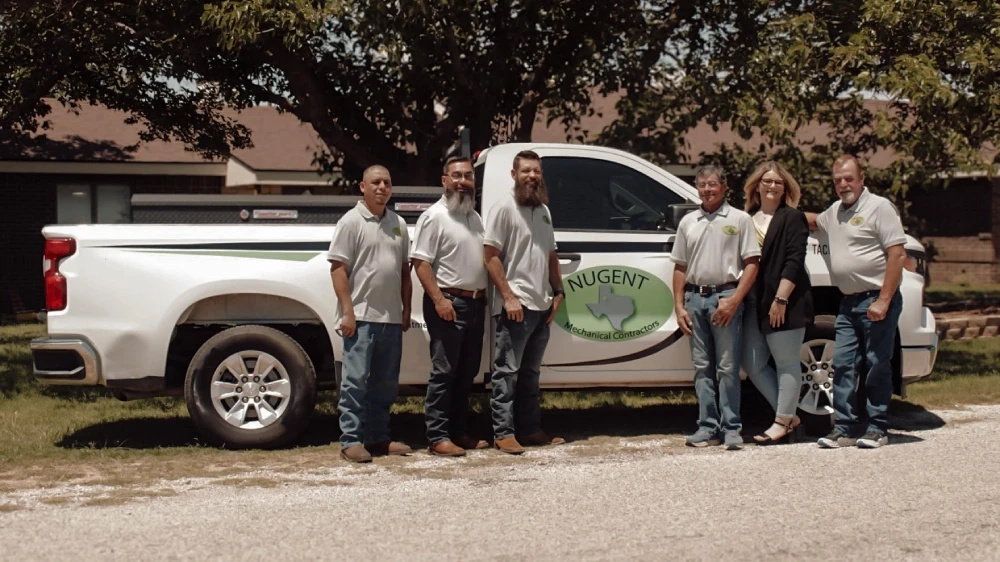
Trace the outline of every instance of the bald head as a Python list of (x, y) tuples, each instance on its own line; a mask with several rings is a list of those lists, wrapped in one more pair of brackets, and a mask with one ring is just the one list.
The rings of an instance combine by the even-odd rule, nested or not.
[(385, 205), (391, 196), (392, 190), (391, 176), (387, 168), (381, 165), (372, 165), (365, 169), (360, 187), (364, 200), (365, 205), (375, 214), (381, 216), (384, 212)]
[(382, 165), (376, 164), (370, 166), (363, 171), (362, 181), (367, 182), (371, 181), (374, 176), (383, 174), (386, 176), (390, 176), (388, 169)]

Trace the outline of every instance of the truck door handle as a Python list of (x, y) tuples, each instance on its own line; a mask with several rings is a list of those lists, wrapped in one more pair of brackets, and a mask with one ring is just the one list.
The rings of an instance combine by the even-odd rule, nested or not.
[(557, 255), (560, 260), (577, 261), (581, 261), (582, 257), (579, 253), (558, 253)]

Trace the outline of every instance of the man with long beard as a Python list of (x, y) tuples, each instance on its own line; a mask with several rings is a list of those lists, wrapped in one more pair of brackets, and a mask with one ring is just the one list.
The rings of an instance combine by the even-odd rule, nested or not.
[(550, 436), (542, 430), (539, 397), (540, 368), (549, 337), (549, 328), (564, 298), (562, 279), (544, 181), (540, 157), (534, 151), (522, 151), (515, 156), (512, 173), (514, 188), (512, 195), (498, 203), (489, 214), (484, 242), (484, 257), (488, 273), (494, 286), (491, 312), (496, 322), (495, 355), (491, 379), (492, 387), (491, 407), (494, 431), (494, 446), (507, 454), (524, 453), (523, 445), (544, 445), (565, 443), (565, 439)]
[(469, 394), (480, 364), (484, 331), (487, 276), (482, 260), (484, 228), (480, 215), (475, 210), (474, 168), (468, 158), (456, 157), (448, 160), (444, 166), (442, 180), (445, 195), (418, 218), (413, 246), (410, 256), (415, 272), (424, 290), (423, 309), (429, 335), (432, 367), (425, 400), (425, 420), (430, 455), (463, 457), (467, 450), (488, 448), (488, 442), (471, 437), (466, 428)]

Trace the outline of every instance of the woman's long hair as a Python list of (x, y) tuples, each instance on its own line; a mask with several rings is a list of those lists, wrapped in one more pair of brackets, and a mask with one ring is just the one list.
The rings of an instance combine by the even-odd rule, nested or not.
[(783, 202), (792, 208), (796, 208), (801, 198), (801, 188), (795, 179), (778, 162), (769, 160), (761, 163), (747, 180), (744, 187), (746, 198), (745, 209), (749, 212), (757, 211), (761, 204), (758, 188), (762, 176), (769, 171), (777, 173), (784, 182)]

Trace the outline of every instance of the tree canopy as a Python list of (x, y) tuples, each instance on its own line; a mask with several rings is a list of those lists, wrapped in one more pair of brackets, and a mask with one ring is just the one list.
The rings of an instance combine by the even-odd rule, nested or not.
[(379, 162), (412, 182), (436, 181), (442, 156), (466, 126), (475, 150), (500, 141), (530, 140), (533, 123), (540, 117), (564, 126), (568, 139), (586, 140), (579, 121), (594, 112), (594, 95), (617, 95), (616, 119), (593, 140), (641, 154), (662, 163), (683, 161), (686, 135), (699, 123), (731, 127), (746, 143), (724, 146), (695, 158), (722, 161), (739, 175), (763, 157), (777, 158), (804, 181), (807, 203), (828, 200), (826, 192), (810, 195), (809, 186), (827, 176), (829, 163), (842, 150), (866, 156), (887, 148), (897, 155), (890, 169), (877, 173), (887, 187), (903, 190), (906, 184), (949, 169), (993, 171), (1000, 132), (1000, 5), (996, 1), (954, 0), (720, 0), (698, 3), (675, 0), (499, 0), (380, 2), (365, 0), (145, 0), (137, 3), (105, 0), (37, 2), (17, 0), (0, 7), (0, 128), (19, 134), (34, 134), (49, 110), (44, 97), (69, 105), (97, 103), (129, 112), (145, 126), (144, 138), (173, 139), (212, 157), (249, 144), (249, 133), (224, 110), (268, 103), (310, 124), (328, 147), (316, 164), (350, 173)]

